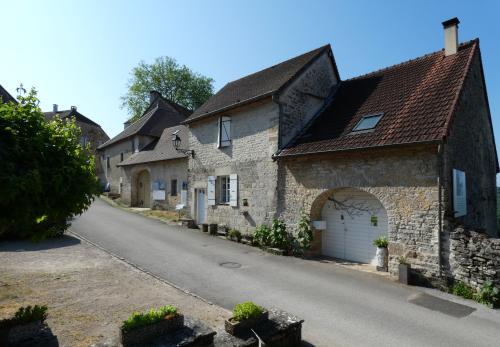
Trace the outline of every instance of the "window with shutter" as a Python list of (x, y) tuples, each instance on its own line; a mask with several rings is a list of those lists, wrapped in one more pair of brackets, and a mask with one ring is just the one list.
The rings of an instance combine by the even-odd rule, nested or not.
[(229, 202), (230, 206), (237, 207), (238, 205), (238, 199), (237, 195), (238, 187), (237, 174), (232, 174), (229, 176), (230, 180), (230, 200)]
[(462, 170), (453, 169), (453, 200), (454, 216), (457, 217), (464, 216), (467, 214), (466, 191), (466, 177), (465, 172), (461, 171)]
[(216, 179), (214, 176), (210, 176), (208, 177), (207, 190), (207, 195), (208, 205), (211, 206), (215, 205), (216, 202), (215, 197), (215, 183)]
[(231, 118), (229, 117), (224, 116), (219, 118), (218, 125), (218, 147), (226, 147), (231, 145)]
[(219, 204), (228, 204), (230, 201), (230, 177), (228, 176), (219, 176), (217, 177), (219, 190), (218, 193), (219, 193), (218, 200)]

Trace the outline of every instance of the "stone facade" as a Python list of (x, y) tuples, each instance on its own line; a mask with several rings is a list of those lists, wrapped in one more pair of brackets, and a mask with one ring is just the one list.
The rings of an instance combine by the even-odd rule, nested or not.
[(99, 178), (101, 182), (105, 182), (105, 172), (102, 165), (101, 158), (97, 151), (97, 147), (109, 139), (108, 135), (104, 131), (101, 127), (85, 122), (80, 121), (76, 120), (76, 123), (80, 128), (82, 132), (82, 137), (85, 137), (89, 144), (91, 150), (94, 155), (95, 160), (96, 174)]
[[(439, 206), (439, 193), (437, 177), (437, 146), (420, 146), (395, 149), (371, 150), (346, 154), (328, 154), (280, 159), (280, 184), (278, 198), (279, 204), (278, 209), (279, 217), (286, 221), (288, 229), (295, 231), (301, 208), (310, 214), (312, 220), (322, 220), (321, 212), (323, 205), (336, 189), (347, 187), (363, 190), (375, 196), (387, 210), (390, 247), (389, 269), (392, 274), (397, 274), (398, 258), (403, 255), (408, 258), (414, 268), (420, 270), (426, 276), (437, 276), (439, 272), (438, 264)], [(321, 253), (321, 232), (315, 231), (315, 241), (312, 248), (316, 254)]]
[(472, 61), (471, 69), (468, 74), (458, 103), (458, 107), (447, 138), (443, 146), (443, 184), (444, 188), (443, 201), (447, 218), (453, 218), (452, 179), (452, 169), (458, 169), (466, 172), (467, 215), (457, 218), (457, 222), (470, 227), (484, 230), (493, 237), (499, 237), (496, 228), (496, 177), (497, 161), (491, 121), (486, 98), (482, 67), (479, 55), (476, 54)]
[[(139, 174), (144, 171), (149, 172), (151, 193), (150, 196), (151, 200), (149, 206), (154, 209), (174, 210), (176, 205), (181, 203), (181, 192), (183, 187), (187, 186), (187, 171), (188, 163), (187, 158), (181, 158), (179, 159), (174, 159), (122, 167), (122, 176), (121, 201), (131, 206), (137, 206), (137, 179)], [(163, 181), (165, 184), (165, 200), (155, 200), (152, 193), (154, 182)], [(175, 195), (172, 195), (172, 180), (176, 180), (177, 187)]]

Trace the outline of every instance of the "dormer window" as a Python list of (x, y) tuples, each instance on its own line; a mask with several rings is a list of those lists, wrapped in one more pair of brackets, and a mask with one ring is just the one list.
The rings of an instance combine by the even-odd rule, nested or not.
[(373, 115), (368, 115), (361, 118), (361, 119), (353, 129), (352, 131), (354, 132), (363, 131), (374, 129), (382, 117), (384, 113), (381, 113)]
[(226, 116), (223, 116), (219, 118), (218, 123), (218, 148), (230, 146), (231, 144), (231, 118)]

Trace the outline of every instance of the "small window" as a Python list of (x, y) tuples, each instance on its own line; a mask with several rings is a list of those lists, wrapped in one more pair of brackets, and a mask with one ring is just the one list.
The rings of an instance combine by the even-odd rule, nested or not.
[(220, 176), (218, 177), (219, 183), (219, 203), (222, 204), (229, 204), (230, 200), (230, 177), (228, 176)]
[(380, 114), (365, 116), (361, 119), (353, 129), (353, 132), (358, 131), (369, 130), (375, 128), (375, 127), (383, 116), (383, 113), (380, 113)]
[(171, 182), (171, 196), (177, 196), (177, 179), (172, 179)]
[(120, 161), (122, 162), (124, 159), (124, 153), (122, 153), (124, 152), (120, 153)]
[(231, 118), (229, 117), (224, 116), (219, 119), (218, 124), (218, 147), (226, 147), (231, 145)]
[(108, 168), (112, 167), (110, 165), (110, 158), (108, 155), (106, 158), (106, 164), (107, 168)]

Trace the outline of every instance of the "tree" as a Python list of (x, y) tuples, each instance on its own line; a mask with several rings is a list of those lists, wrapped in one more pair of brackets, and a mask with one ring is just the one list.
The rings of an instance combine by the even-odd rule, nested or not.
[(122, 103), (121, 107), (127, 109), (133, 120), (138, 119), (142, 114), (149, 104), (149, 99), (150, 91), (156, 91), (161, 93), (166, 98), (179, 104), (190, 110), (194, 110), (208, 100), (209, 97), (213, 95), (213, 79), (194, 72), (184, 65), (180, 66), (175, 59), (166, 56), (157, 58), (154, 63), (150, 64), (141, 61), (137, 67), (133, 68), (130, 78), (127, 85), (128, 91), (125, 95), (121, 97)]
[(80, 144), (80, 130), (74, 120), (62, 120), (58, 118), (47, 122), (39, 107), (34, 88), (27, 96), (19, 96), (19, 104), (10, 103), (0, 104), (0, 162), (2, 166), (0, 173), (0, 238), (24, 238), (41, 239), (62, 234), (67, 227), (70, 218), (85, 211), (91, 203), (94, 195), (99, 192), (99, 184), (94, 172), (94, 159), (89, 147), (83, 148)]

